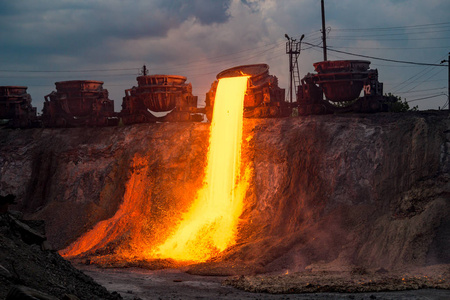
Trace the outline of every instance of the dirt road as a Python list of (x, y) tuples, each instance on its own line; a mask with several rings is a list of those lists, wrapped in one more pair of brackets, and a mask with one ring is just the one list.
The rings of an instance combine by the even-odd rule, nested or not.
[(101, 269), (94, 266), (88, 266), (78, 265), (77, 267), (109, 290), (119, 292), (125, 300), (150, 299), (269, 299), (393, 299), (450, 299), (450, 290), (427, 289), (395, 292), (348, 293), (279, 294), (275, 295), (271, 294), (253, 293), (242, 291), (229, 286), (223, 286), (222, 283), (227, 277), (214, 276), (203, 276), (191, 275), (179, 270), (173, 269), (169, 269), (154, 271), (132, 268), (122, 269)]

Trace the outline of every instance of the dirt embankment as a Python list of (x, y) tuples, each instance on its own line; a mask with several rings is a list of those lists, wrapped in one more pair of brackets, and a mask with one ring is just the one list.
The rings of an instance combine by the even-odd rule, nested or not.
[(63, 259), (57, 252), (46, 248), (44, 226), (42, 222), (20, 220), (16, 214), (2, 213), (0, 217), (0, 299), (45, 299), (49, 300), (66, 299), (103, 299), (118, 300), (123, 298), (117, 293), (110, 293), (91, 278), (72, 266), (70, 262)]
[(450, 263), (450, 254), (445, 250), (450, 244), (450, 120), (447, 114), (420, 114), (385, 114), (354, 116), (322, 116), (307, 118), (297, 122), (276, 120), (252, 121), (246, 128), (255, 134), (246, 154), (254, 165), (254, 187), (248, 194), (248, 208), (244, 213), (250, 221), (239, 245), (224, 255), (226, 260), (235, 262), (235, 266), (252, 265), (259, 272), (283, 270), (302, 271), (309, 265), (320, 263), (335, 266), (372, 268), (399, 269), (409, 266), (424, 266), (439, 263)]
[(401, 271), (390, 272), (382, 268), (375, 270), (370, 270), (362, 268), (353, 268), (346, 270), (318, 270), (308, 269), (302, 272), (287, 273), (278, 275), (238, 276), (224, 280), (224, 284), (246, 291), (256, 293), (285, 294), (314, 293), (324, 293), (328, 292), (339, 293), (360, 293), (390, 291), (400, 291), (426, 289), (450, 289), (450, 265), (441, 265)]
[[(389, 270), (449, 263), (450, 229), (450, 120), (445, 112), (424, 113), (324, 116), (276, 119), (246, 119), (244, 125), (245, 147), (243, 161), (253, 169), (251, 188), (247, 193), (245, 210), (241, 218), (238, 243), (213, 261), (191, 267), (190, 272), (198, 274), (251, 274), (285, 270), (296, 272), (319, 263), (330, 266)], [(110, 218), (115, 214), (123, 198), (128, 180), (143, 168), (133, 167), (133, 158), (138, 156), (146, 162), (146, 172), (139, 177), (149, 189), (140, 205), (152, 224), (176, 214), (196, 194), (192, 187), (201, 184), (208, 142), (209, 125), (169, 123), (108, 128), (66, 129), (0, 130), (0, 185), (2, 192), (16, 194), (20, 203), (17, 208), (26, 212), (27, 217), (47, 220), (49, 241), (59, 249), (64, 248), (99, 221)], [(115, 241), (104, 246), (103, 250), (114, 253), (114, 246), (128, 239), (122, 235)]]

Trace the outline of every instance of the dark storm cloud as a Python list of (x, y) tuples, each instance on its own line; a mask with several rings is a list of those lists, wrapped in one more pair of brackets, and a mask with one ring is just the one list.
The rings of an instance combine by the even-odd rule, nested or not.
[(104, 5), (100, 3), (92, 8), (93, 25), (98, 28), (100, 33), (125, 39), (131, 39), (145, 37), (156, 37), (165, 36), (169, 30), (179, 27), (188, 18), (195, 17), (200, 23), (207, 24), (226, 22), (228, 18), (226, 11), (230, 1), (214, 1), (204, 0), (186, 1), (178, 0), (174, 1), (160, 0), (158, 1), (121, 1), (115, 5)]
[[(172, 7), (173, 11), (177, 12), (178, 10), (180, 15), (189, 16), (195, 16), (203, 24), (223, 23), (227, 21), (229, 17), (227, 10), (229, 7), (231, 0), (216, 1), (206, 0), (194, 0), (190, 1), (180, 0), (172, 1)], [(171, 1), (166, 1), (166, 3), (170, 3)]]
[[(62, 0), (0, 0), (0, 66), (4, 71), (0, 73), (2, 84), (19, 85), (29, 85), (35, 102), (44, 98), (35, 92), (36, 87), (47, 85), (46, 94), (52, 89), (54, 81), (76, 79), (94, 79), (113, 84), (110, 91), (114, 99), (121, 99), (124, 89), (134, 85), (137, 71), (127, 71), (146, 64), (152, 72), (160, 72), (184, 75), (192, 82), (195, 94), (202, 98), (218, 71), (237, 65), (264, 62), (270, 65), (271, 74), (278, 76), (281, 87), (286, 88), (288, 84), (288, 60), (285, 51), (285, 34), (295, 38), (305, 34), (304, 41), (317, 47), (303, 47), (299, 62), (301, 76), (313, 71), (313, 63), (322, 60), (320, 1), (315, 0)], [(423, 62), (439, 62), (448, 57), (448, 25), (415, 28), (414, 25), (439, 23), (447, 25), (450, 0), (325, 0), (326, 14), (326, 24), (330, 29), (327, 39), (327, 46), (345, 51), (378, 57)], [(385, 90), (395, 92), (395, 86), (422, 70), (415, 67), (394, 64), (373, 60), (371, 66), (379, 68), (380, 81), (384, 82)], [(430, 71), (434, 77), (421, 77), (425, 81), (419, 89), (430, 89), (437, 78), (436, 87), (447, 86), (446, 67)], [(358, 58), (329, 50), (328, 59), (353, 59)], [(103, 72), (73, 73), (72, 70), (100, 70), (119, 68), (128, 72)], [(23, 70), (56, 70), (71, 71), (62, 73), (48, 72), (25, 74)], [(397, 27), (404, 29), (380, 31), (360, 29), (391, 27)], [(20, 69), (21, 73), (7, 71)], [(406, 94), (412, 100), (412, 94)]]
[(241, 0), (241, 2), (252, 10), (252, 12), (256, 12), (259, 10), (259, 6), (258, 4), (260, 3), (253, 1), (245, 0)]
[(109, 34), (126, 38), (133, 38), (141, 36), (164, 36), (169, 29), (178, 27), (182, 22), (191, 17), (195, 17), (200, 23), (207, 24), (226, 22), (228, 18), (227, 9), (231, 0), (218, 1), (202, 0), (185, 1), (181, 0), (175, 0), (171, 1), (163, 0), (144, 1), (138, 0), (132, 1), (113, 0), (109, 1), (0, 1), (0, 15), (4, 16), (0, 22), (3, 30), (10, 29), (12, 34), (15, 30), (26, 31), (27, 27), (33, 34), (36, 29), (35, 25), (48, 29), (55, 34), (66, 34), (67, 27), (72, 27), (74, 32), (83, 30), (78, 36), (88, 35), (94, 33)]
[(120, 48), (120, 44), (115, 48), (103, 49), (103, 53), (96, 52), (100, 45), (112, 39), (120, 41), (144, 38), (156, 38), (166, 36), (171, 29), (177, 28), (187, 19), (194, 18), (201, 24), (209, 24), (226, 22), (228, 18), (227, 11), (230, 1), (214, 1), (204, 0), (184, 1), (180, 0), (172, 1), (161, 0), (153, 1), (4, 1), (0, 2), (0, 10), (1, 14), (0, 25), (2, 29), (1, 38), (3, 46), (2, 52), (15, 58), (24, 61), (56, 55), (68, 56), (73, 55), (85, 55), (104, 56), (104, 52), (108, 52), (108, 56), (112, 56), (116, 49)]

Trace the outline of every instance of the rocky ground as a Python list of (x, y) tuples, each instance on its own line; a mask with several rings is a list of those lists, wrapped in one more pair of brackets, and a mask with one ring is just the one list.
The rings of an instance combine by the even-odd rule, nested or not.
[(384, 269), (372, 270), (368, 270), (360, 268), (355, 268), (349, 271), (313, 271), (309, 269), (303, 272), (271, 276), (264, 275), (256, 276), (240, 276), (225, 280), (225, 284), (252, 292), (261, 292), (274, 294), (291, 293), (307, 293), (328, 292), (351, 293), (388, 291), (397, 291), (427, 289), (450, 289), (450, 265), (441, 265), (406, 271), (397, 271), (391, 272)]
[[(70, 262), (66, 261), (55, 251), (45, 249), (45, 243), (35, 243), (36, 239), (29, 236), (34, 234), (33, 228), (27, 226), (33, 224), (19, 219), (8, 213), (2, 213), (0, 217), (0, 299), (71, 299), (84, 299), (88, 300), (97, 299), (122, 299), (119, 294), (109, 292), (103, 287), (98, 284), (91, 278), (72, 266)], [(36, 295), (35, 298), (24, 297), (24, 293)], [(10, 294), (7, 298), (8, 291)]]
[(448, 275), (431, 278), (425, 278), (423, 274), (419, 275), (407, 275), (402, 279), (401, 274), (392, 274), (382, 271), (377, 274), (362, 274), (343, 272), (310, 271), (305, 273), (270, 275), (263, 275), (255, 277), (243, 276), (232, 277), (218, 276), (203, 276), (188, 274), (185, 269), (148, 270), (135, 268), (119, 269), (106, 269), (93, 266), (77, 265), (84, 272), (110, 290), (118, 291), (125, 300), (142, 299), (260, 299), (277, 300), (298, 299), (317, 299), (321, 300), (330, 299), (384, 299), (389, 300), (406, 299), (410, 300), (449, 299), (450, 295)]
[[(151, 270), (139, 268), (99, 268), (98, 266), (74, 263), (75, 269), (70, 262), (64, 260), (54, 251), (41, 249), (42, 245), (24, 243), (23, 233), (12, 222), (11, 215), (3, 214), (0, 218), (0, 299), (22, 299), (23, 292), (41, 296), (33, 299), (124, 299), (129, 300), (152, 299), (314, 299), (444, 299), (450, 298), (449, 281), (449, 266), (433, 267), (414, 272), (392, 273), (384, 269), (372, 270), (359, 269), (332, 271), (323, 266), (310, 266), (305, 272), (288, 274), (248, 276), (205, 276), (190, 274), (191, 265), (175, 269)], [(20, 295), (15, 298), (10, 295), (5, 298), (9, 290), (20, 285), (28, 287), (34, 290), (19, 290)]]

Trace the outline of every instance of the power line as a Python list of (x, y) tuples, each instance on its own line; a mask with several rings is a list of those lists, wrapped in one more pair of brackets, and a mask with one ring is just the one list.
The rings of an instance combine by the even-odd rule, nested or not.
[[(375, 40), (380, 41), (403, 41), (422, 40), (446, 40), (450, 39), (450, 37), (437, 37), (433, 38), (431, 37), (429, 38), (378, 38)], [(367, 38), (361, 37), (335, 37), (331, 36), (328, 38), (338, 40), (373, 40), (372, 38), (368, 37)]]
[[(399, 84), (395, 85), (393, 88), (395, 92), (399, 90), (403, 89), (408, 86), (419, 81), (420, 80), (416, 80), (427, 74), (433, 70), (431, 67), (427, 67), (421, 70), (417, 73), (411, 76)], [(415, 81), (411, 81), (414, 79), (415, 79)]]
[(141, 68), (125, 68), (121, 69), (97, 69), (77, 70), (0, 70), (0, 72), (5, 72), (24, 73), (72, 73), (93, 72), (97, 72), (118, 71), (123, 71), (138, 70)]
[[(399, 84), (393, 87), (393, 89), (398, 88), (403, 85), (402, 89), (414, 83), (418, 82), (417, 80), (413, 81), (410, 81), (415, 78), (417, 78), (418, 79), (424, 76), (433, 70), (434, 69), (430, 66), (427, 66), (427, 67), (418, 72)], [(422, 80), (420, 84), (424, 82), (426, 82), (426, 80)], [(440, 59), (436, 61), (438, 62), (442, 59)], [(430, 79), (430, 77), (426, 79)]]
[(427, 89), (417, 90), (413, 90), (406, 92), (402, 92), (402, 94), (413, 93), (424, 92), (429, 91), (433, 91), (445, 89), (447, 87), (442, 87), (438, 88), (433, 88)]
[(335, 49), (351, 49), (370, 50), (414, 50), (433, 49), (449, 49), (450, 47), (450, 46), (443, 46), (423, 47), (348, 47), (344, 47), (328, 46)]
[[(207, 57), (196, 60), (180, 63), (176, 65), (172, 65), (169, 67), (153, 67), (152, 70), (162, 70), (165, 72), (172, 70), (183, 70), (193, 70), (206, 69), (210, 70), (212, 65), (220, 65), (224, 62), (233, 62), (243, 60), (252, 59), (277, 48), (285, 43), (280, 39), (275, 42), (256, 47), (245, 49), (230, 53), (223, 54), (223, 55)], [(114, 71), (123, 70), (138, 70), (141, 68), (128, 68), (126, 69), (106, 69), (84, 70), (67, 70), (63, 71), (49, 70), (0, 70), (0, 72), (32, 73), (62, 73), (69, 72), (67, 73), (80, 72)], [(321, 31), (317, 30), (305, 35), (307, 38), (315, 35)], [(210, 74), (214, 72), (208, 72), (206, 73), (198, 73), (194, 76)], [(278, 55), (274, 57), (279, 57), (283, 55)], [(262, 51), (255, 52), (255, 50), (260, 50)], [(195, 65), (195, 67), (190, 67), (191, 65)], [(237, 54), (243, 54), (241, 55), (235, 55)], [(135, 75), (134, 73), (129, 75)]]
[(442, 94), (438, 94), (426, 97), (419, 98), (411, 100), (404, 100), (407, 102), (412, 102), (419, 101), (427, 99), (439, 97), (439, 96), (443, 96), (445, 94), (440, 93)]
[(406, 92), (410, 92), (411, 91), (428, 80), (429, 79), (437, 75), (443, 71), (443, 69), (439, 70), (437, 70), (439, 71), (435, 73), (430, 75), (431, 76), (429, 76), (424, 80), (418, 83), (418, 84), (411, 88), (406, 91)]
[[(217, 56), (212, 56), (203, 58), (196, 60), (186, 62), (175, 65), (169, 68), (165, 68), (165, 70), (170, 69), (176, 69), (181, 66), (187, 66), (195, 64), (197, 69), (199, 64), (207, 63), (209, 67), (212, 63), (217, 64), (224, 61), (233, 60), (244, 58), (248, 55), (255, 56), (255, 50), (262, 49), (260, 53), (263, 53), (285, 44), (282, 39), (278, 39), (277, 41), (257, 47), (248, 48), (243, 50), (238, 51)], [(238, 57), (237, 54), (246, 52), (251, 52)]]
[[(62, 77), (48, 76), (41, 76), (37, 77), (29, 76), (0, 76), (0, 78), (9, 78), (28, 79), (35, 79), (39, 80), (44, 79), (49, 79), (60, 78)], [(102, 74), (90, 75), (88, 76), (103, 77), (110, 77), (129, 76), (134, 76), (138, 75), (134, 73), (132, 74), (127, 74), (124, 73), (120, 74)], [(81, 76), (76, 76), (72, 75), (74, 76), (66, 76), (63, 78), (77, 78)]]
[[(399, 63), (409, 64), (427, 66), (436, 66), (441, 67), (445, 66), (446, 67), (448, 65), (437, 64), (423, 63), (419, 62), (407, 61), (398, 60), (382, 58), (378, 57), (371, 56), (358, 54), (353, 53), (334, 49), (330, 47), (327, 47), (327, 50), (344, 54), (366, 58), (374, 59), (384, 61)], [(322, 46), (318, 46), (305, 42), (303, 43), (308, 45), (316, 47), (323, 48)]]
[(369, 31), (378, 30), (397, 30), (410, 28), (427, 27), (434, 26), (438, 27), (445, 26), (449, 26), (450, 22), (443, 22), (439, 23), (435, 23), (425, 24), (416, 25), (402, 26), (386, 27), (382, 27), (362, 28), (350, 28), (334, 29), (332, 30), (339, 31), (362, 31), (371, 30)]
[(385, 64), (376, 62), (372, 62), (371, 65), (374, 66), (384, 67), (397, 68), (420, 68), (423, 66), (413, 65), (401, 65), (393, 63), (394, 64)]
[(422, 34), (431, 33), (442, 32), (446, 32), (450, 31), (450, 29), (447, 29), (443, 30), (425, 31), (415, 32), (411, 32), (391, 33), (386, 33), (374, 34), (354, 35), (341, 35), (331, 36), (334, 38), (354, 38), (367, 37), (386, 36), (394, 36), (405, 35)]
[[(284, 42), (281, 38), (275, 42), (256, 47), (245, 49), (234, 52), (216, 56), (207, 57), (196, 60), (180, 63), (176, 65), (172, 65), (171, 67), (165, 67), (164, 70), (165, 71), (172, 69), (177, 69), (182, 66), (196, 65), (196, 69), (198, 69), (198, 65), (202, 63), (208, 63), (208, 68), (212, 63), (217, 64), (221, 62), (232, 60), (234, 61), (238, 59), (244, 59), (249, 56), (252, 58), (256, 56), (260, 55), (282, 45), (284, 46)], [(100, 72), (119, 71), (140, 70), (140, 66), (135, 68), (111, 69), (97, 69), (75, 70), (10, 70), (8, 69), (4, 70), (0, 70), (0, 72), (28, 73), (71, 73), (94, 72)], [(237, 56), (236, 54), (240, 54), (241, 52), (246, 54), (241, 55)], [(260, 50), (258, 49), (263, 49), (260, 51), (255, 53), (255, 50)], [(311, 35), (312, 35), (316, 32), (312, 32)], [(210, 62), (211, 59), (215, 62)], [(244, 52), (250, 52), (249, 54)]]
[(449, 102), (448, 97), (446, 101), (444, 104), (441, 109), (446, 109), (449, 104)]
[[(444, 80), (442, 79), (437, 79), (433, 80), (428, 80), (424, 81), (418, 80), (412, 81), (412, 83), (423, 82), (441, 82)], [(398, 82), (393, 81), (389, 81), (389, 82), (384, 83), (384, 85), (393, 85), (397, 83)], [(405, 80), (403, 83), (408, 81), (409, 80)], [(397, 86), (392, 87), (394, 88)]]

